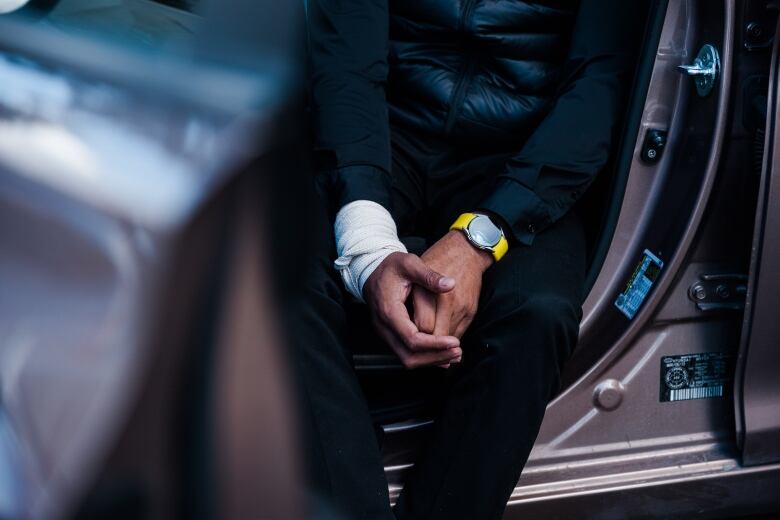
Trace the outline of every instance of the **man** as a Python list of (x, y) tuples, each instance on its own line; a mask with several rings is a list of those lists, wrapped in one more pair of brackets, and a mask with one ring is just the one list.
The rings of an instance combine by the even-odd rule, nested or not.
[[(582, 228), (571, 208), (608, 160), (623, 106), (646, 10), (633, 1), (407, 0), (311, 0), (308, 5), (309, 48), (318, 181), (327, 207), (319, 218), (318, 245), (298, 323), (297, 365), (300, 371), (313, 487), (349, 518), (487, 519), (500, 517), (531, 449), (547, 404), (557, 388), (560, 369), (576, 343), (586, 254)], [(378, 338), (391, 348), (407, 368), (434, 366), (451, 372), (453, 382), (435, 424), (431, 442), (412, 469), (394, 511), (390, 509), (379, 449), (344, 337), (351, 324), (344, 306), (353, 299), (367, 303)], [(400, 236), (423, 237), (428, 243), (420, 257), (408, 252)]]

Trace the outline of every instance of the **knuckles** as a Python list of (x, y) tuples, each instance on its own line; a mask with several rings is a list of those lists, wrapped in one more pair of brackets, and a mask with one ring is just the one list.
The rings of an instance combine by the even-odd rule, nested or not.
[(424, 281), (427, 287), (432, 288), (436, 288), (439, 276), (435, 271), (428, 270), (424, 277)]

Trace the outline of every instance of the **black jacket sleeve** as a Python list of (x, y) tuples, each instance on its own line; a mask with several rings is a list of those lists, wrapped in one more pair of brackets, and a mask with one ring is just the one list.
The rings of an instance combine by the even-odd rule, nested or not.
[(621, 117), (627, 92), (627, 79), (634, 70), (637, 44), (642, 35), (647, 11), (646, 2), (631, 0), (582, 0), (578, 13), (558, 97), (553, 107), (518, 153), (508, 161), (491, 195), (479, 207), (498, 215), (510, 226), (514, 239), (529, 246), (535, 234), (546, 228), (566, 213), (608, 161), (616, 126)]
[(385, 92), (388, 69), (388, 13), (387, 0), (310, 0), (307, 8), (311, 88), (311, 105), (314, 123), (315, 162), (318, 169), (330, 171), (334, 178), (334, 196), (339, 207), (352, 201), (362, 199), (375, 201), (390, 209), (390, 182), (389, 175), (391, 160), (389, 128)]

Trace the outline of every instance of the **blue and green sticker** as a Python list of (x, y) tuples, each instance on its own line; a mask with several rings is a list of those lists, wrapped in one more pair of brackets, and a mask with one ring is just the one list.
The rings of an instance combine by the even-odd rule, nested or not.
[(643, 257), (637, 266), (625, 287), (624, 291), (620, 294), (615, 302), (615, 306), (629, 319), (633, 319), (656, 281), (664, 264), (658, 257), (648, 250), (644, 250)]

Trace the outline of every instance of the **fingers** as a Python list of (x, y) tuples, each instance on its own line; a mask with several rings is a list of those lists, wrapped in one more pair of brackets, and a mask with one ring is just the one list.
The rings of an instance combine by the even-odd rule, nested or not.
[(453, 336), (461, 339), (473, 321), (476, 315), (476, 305), (471, 305), (457, 301), (447, 295), (436, 298), (435, 325), (432, 334), (436, 336)]
[(397, 337), (391, 329), (380, 322), (376, 322), (376, 327), (379, 334), (387, 343), (398, 356), (402, 363), (406, 368), (411, 369), (427, 366), (449, 366), (450, 363), (459, 362), (462, 356), (462, 350), (458, 347), (445, 349), (412, 351)]
[(471, 319), (462, 319), (456, 326), (453, 335), (458, 338), (462, 338), (471, 323)]
[(452, 335), (462, 338), (468, 328), (472, 323), (476, 315), (476, 305), (472, 306), (468, 305), (458, 310), (459, 311), (453, 319), (451, 323), (452, 331)]
[(435, 317), (435, 324), (433, 334), (437, 336), (447, 336), (451, 335), (452, 329), (452, 321), (453, 315), (452, 302), (445, 298), (440, 298), (437, 302)]
[(460, 339), (461, 339), (473, 321), (474, 317), (474, 313), (465, 312), (454, 316), (450, 314), (448, 322), (446, 317), (436, 317), (436, 326), (434, 329), (433, 334), (440, 335), (451, 335)]
[[(404, 366), (411, 369), (426, 366), (440, 366), (449, 367), (450, 364), (460, 362), (462, 355), (460, 348), (437, 352), (433, 351), (415, 353), (406, 360)], [(444, 354), (451, 356), (445, 359)]]
[(462, 360), (462, 352), (461, 355), (447, 362), (438, 364), (436, 366), (446, 369), (448, 369), (452, 364), (456, 364), (461, 362)]
[(420, 331), (411, 320), (405, 305), (398, 303), (388, 305), (380, 317), (384, 324), (394, 332), (399, 340), (409, 349), (413, 351), (420, 349), (445, 349), (458, 347), (460, 343), (458, 339), (450, 335), (442, 335), (438, 336), (424, 333)]
[(430, 334), (433, 333), (435, 324), (436, 298), (434, 294), (416, 285), (412, 291), (412, 301), (414, 313), (414, 322), (419, 331)]
[(433, 270), (424, 263), (420, 258), (415, 255), (408, 254), (404, 256), (403, 267), (405, 273), (412, 282), (434, 293), (438, 294), (447, 292), (453, 289), (456, 281), (452, 278), (441, 274)]
[(462, 355), (458, 338), (451, 336), (436, 336), (419, 331), (410, 318), (405, 306), (401, 304), (394, 304), (382, 309), (374, 315), (375, 327), (380, 335), (398, 356), (405, 367), (410, 368), (417, 368), (422, 366), (445, 365), (459, 361)]

